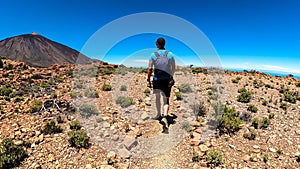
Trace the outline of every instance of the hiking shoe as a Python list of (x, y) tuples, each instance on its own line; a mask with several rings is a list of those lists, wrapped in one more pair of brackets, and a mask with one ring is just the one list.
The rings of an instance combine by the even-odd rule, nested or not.
[(162, 116), (160, 115), (157, 116), (152, 118), (152, 120), (159, 120), (159, 122), (162, 118)]
[(166, 118), (167, 117), (163, 117), (161, 120), (161, 121), (163, 124), (163, 128), (167, 128), (168, 129), (169, 128), (168, 121)]

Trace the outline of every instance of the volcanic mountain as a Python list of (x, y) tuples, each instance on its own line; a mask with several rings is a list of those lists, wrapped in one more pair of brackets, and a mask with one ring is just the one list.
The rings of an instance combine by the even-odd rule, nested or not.
[(36, 33), (26, 34), (5, 39), (0, 41), (0, 56), (4, 56), (12, 60), (22, 61), (29, 65), (36, 67), (48, 67), (53, 64), (58, 64), (69, 63), (73, 64), (77, 63), (79, 64), (88, 62), (93, 60), (75, 50), (59, 43), (55, 42)]

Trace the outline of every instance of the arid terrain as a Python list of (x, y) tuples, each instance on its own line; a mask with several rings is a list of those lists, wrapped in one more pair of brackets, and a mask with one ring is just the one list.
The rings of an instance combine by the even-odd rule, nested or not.
[[(290, 77), (276, 77), (255, 71), (239, 73), (214, 69), (194, 68), (177, 68), (175, 75), (175, 85), (172, 89), (170, 103), (170, 109), (174, 122), (170, 125), (169, 133), (162, 133), (162, 126), (159, 121), (153, 119), (156, 115), (155, 98), (150, 90), (146, 86), (147, 73), (143, 68), (131, 68), (103, 63), (91, 63), (86, 65), (58, 64), (45, 68), (34, 68), (23, 63), (2, 58), (3, 68), (0, 67), (0, 144), (7, 138), (11, 139), (16, 147), (20, 147), (26, 151), (26, 155), (19, 164), (14, 162), (20, 168), (60, 168), (147, 169), (230, 168), (287, 168), (291, 169), (300, 168), (300, 81)], [(4, 159), (4, 145), (0, 147), (0, 168), (7, 168), (8, 164), (14, 163)]]

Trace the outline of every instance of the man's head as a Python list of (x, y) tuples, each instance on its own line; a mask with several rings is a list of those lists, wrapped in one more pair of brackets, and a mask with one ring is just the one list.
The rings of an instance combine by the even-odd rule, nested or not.
[(161, 37), (157, 39), (156, 44), (157, 48), (160, 49), (166, 49), (164, 48), (165, 44), (165, 39)]

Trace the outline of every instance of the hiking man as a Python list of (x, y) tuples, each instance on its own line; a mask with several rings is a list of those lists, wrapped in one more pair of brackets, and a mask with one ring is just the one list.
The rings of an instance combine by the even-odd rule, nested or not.
[[(171, 91), (171, 89), (174, 84), (175, 83), (173, 78), (175, 70), (175, 64), (174, 55), (170, 52), (165, 49), (165, 39), (163, 38), (158, 38), (156, 42), (156, 45), (158, 50), (152, 53), (149, 59), (148, 68), (148, 75), (147, 82), (148, 82), (147, 86), (151, 88), (151, 83), (150, 78), (152, 74), (152, 69), (154, 65), (153, 87), (154, 91), (153, 93), (156, 95), (156, 103), (157, 115), (156, 119), (161, 119), (163, 126), (164, 131), (168, 129), (168, 127), (169, 127), (167, 118), (169, 115), (169, 99)], [(161, 93), (163, 97), (163, 114), (161, 114)]]

